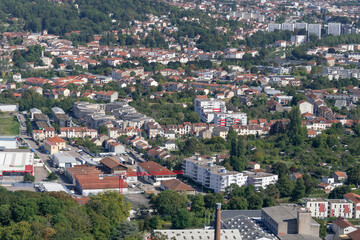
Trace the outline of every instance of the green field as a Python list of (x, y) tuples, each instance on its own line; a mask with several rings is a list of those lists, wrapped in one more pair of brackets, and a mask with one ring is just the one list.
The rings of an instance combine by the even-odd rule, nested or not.
[(0, 113), (0, 135), (15, 136), (19, 135), (19, 124), (17, 120), (16, 119), (16, 115), (9, 115), (9, 113)]

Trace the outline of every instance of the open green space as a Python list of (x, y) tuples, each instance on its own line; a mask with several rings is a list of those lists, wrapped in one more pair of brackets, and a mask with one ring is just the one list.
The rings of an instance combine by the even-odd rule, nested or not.
[(19, 135), (19, 123), (16, 118), (16, 115), (10, 115), (10, 113), (0, 113), (0, 135), (15, 136)]

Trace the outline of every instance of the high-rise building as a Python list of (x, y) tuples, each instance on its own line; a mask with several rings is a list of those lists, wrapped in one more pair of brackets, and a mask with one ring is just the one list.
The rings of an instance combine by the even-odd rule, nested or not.
[(312, 34), (316, 35), (320, 40), (321, 36), (321, 24), (309, 24), (308, 27), (308, 37)]
[(294, 29), (295, 25), (292, 23), (283, 23), (282, 26), (282, 30), (285, 30), (294, 31)]
[(272, 32), (276, 30), (281, 30), (282, 25), (280, 24), (270, 23), (272, 24), (268, 24), (268, 32)]
[(308, 28), (308, 24), (304, 22), (300, 23), (295, 23), (295, 28), (298, 29), (303, 29), (307, 30)]
[(341, 35), (341, 23), (329, 23), (328, 26), (328, 35), (338, 36)]

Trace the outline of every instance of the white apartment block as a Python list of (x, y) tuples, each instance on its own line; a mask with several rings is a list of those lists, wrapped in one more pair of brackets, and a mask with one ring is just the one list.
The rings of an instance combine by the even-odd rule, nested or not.
[(215, 192), (225, 191), (225, 188), (229, 186), (234, 183), (240, 186), (245, 186), (247, 183), (247, 177), (242, 173), (234, 171), (228, 171), (222, 166), (215, 165), (213, 161), (204, 160), (199, 156), (193, 156), (189, 158), (185, 158), (182, 165), (185, 175), (189, 177), (198, 183), (206, 187), (211, 189)]
[(282, 26), (282, 30), (285, 30), (294, 31), (295, 26), (294, 23), (283, 23)]
[(314, 108), (313, 104), (310, 103), (304, 100), (298, 102), (299, 109), (301, 114), (308, 113), (313, 114), (314, 112)]
[(246, 113), (238, 112), (230, 112), (230, 111), (226, 113), (215, 113), (214, 119), (214, 123), (218, 126), (229, 127), (233, 125), (237, 125), (240, 124), (244, 126), (247, 125), (247, 115)]
[(335, 217), (352, 218), (353, 216), (353, 203), (352, 203), (345, 199), (330, 199), (328, 200), (329, 204), (329, 217)]
[(328, 217), (328, 209), (329, 205), (327, 201), (322, 198), (306, 198), (302, 199), (305, 201), (305, 206), (306, 210), (311, 212), (311, 216), (314, 217), (320, 218), (324, 218)]
[(353, 218), (360, 218), (360, 195), (358, 195), (354, 193), (346, 193), (348, 194), (344, 194), (344, 199), (348, 200), (348, 201), (353, 203)]
[(260, 187), (264, 189), (266, 189), (267, 186), (271, 184), (275, 184), (278, 180), (278, 175), (274, 174), (261, 172), (257, 172), (243, 171), (244, 175), (248, 177), (247, 182), (248, 185), (254, 185), (256, 189), (259, 189)]
[(352, 202), (347, 200), (348, 199), (333, 199), (313, 198), (304, 198), (305, 206), (308, 211), (310, 211), (312, 216), (321, 218), (330, 217), (354, 218), (354, 211), (353, 204)]
[(208, 123), (210, 123), (214, 121), (215, 113), (225, 112), (226, 108), (225, 101), (212, 98), (196, 98), (195, 101), (194, 111), (198, 114), (200, 115), (202, 121)]
[(315, 34), (320, 40), (321, 36), (321, 24), (309, 24), (308, 27), (308, 36), (312, 35), (310, 34)]
[(281, 30), (282, 26), (283, 25), (279, 24), (271, 23), (273, 24), (269, 24), (268, 27), (268, 32), (274, 32), (276, 30)]
[(341, 23), (328, 23), (328, 35), (338, 36), (341, 35)]

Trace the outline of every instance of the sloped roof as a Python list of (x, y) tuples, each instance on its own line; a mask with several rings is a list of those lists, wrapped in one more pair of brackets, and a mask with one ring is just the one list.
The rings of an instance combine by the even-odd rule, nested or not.
[(102, 159), (101, 158), (100, 163), (111, 169), (116, 167), (120, 165), (121, 166), (127, 169), (127, 167), (126, 166), (122, 164), (118, 161), (110, 157), (106, 157)]
[(195, 189), (188, 185), (182, 182), (177, 179), (172, 179), (170, 180), (169, 180), (162, 182), (162, 185), (169, 189), (176, 191), (195, 191)]

